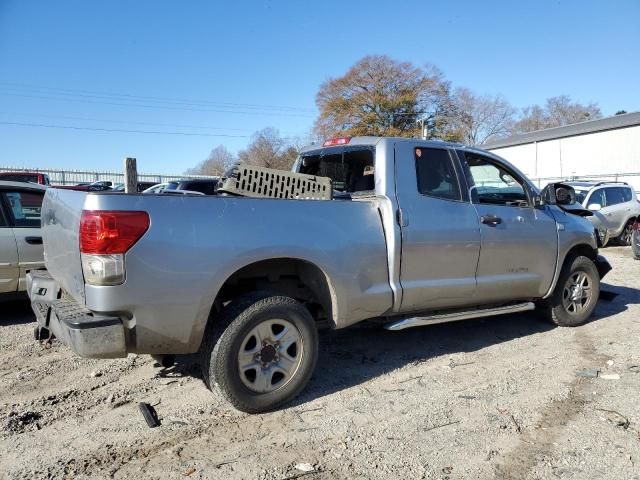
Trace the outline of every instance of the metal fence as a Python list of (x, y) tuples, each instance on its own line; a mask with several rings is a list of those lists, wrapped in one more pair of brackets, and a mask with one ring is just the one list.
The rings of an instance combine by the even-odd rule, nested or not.
[[(50, 182), (54, 185), (75, 185), (81, 183), (89, 183), (99, 181), (109, 181), (115, 184), (120, 183), (124, 183), (124, 172), (108, 171), (66, 170), (29, 168), (29, 169), (5, 166), (0, 166), (0, 172), (35, 172), (45, 174), (49, 176)], [(213, 178), (208, 176), (195, 175), (169, 174), (158, 174), (138, 173), (138, 181), (145, 182), (164, 183), (173, 180), (182, 179)]]
[[(103, 171), (43, 169), (32, 168), (28, 169), (16, 167), (6, 167), (0, 166), (0, 172), (36, 172), (48, 175), (52, 184), (57, 185), (75, 185), (79, 183), (89, 183), (97, 181), (111, 181), (114, 185), (118, 183), (124, 183), (124, 172)], [(629, 172), (625, 173), (600, 174), (560, 177), (529, 177), (539, 187), (543, 187), (550, 182), (591, 180), (598, 181), (621, 181), (629, 183), (636, 191), (640, 192), (640, 172)], [(138, 181), (164, 183), (172, 180), (183, 179), (216, 178), (202, 175), (158, 174), (138, 173)]]

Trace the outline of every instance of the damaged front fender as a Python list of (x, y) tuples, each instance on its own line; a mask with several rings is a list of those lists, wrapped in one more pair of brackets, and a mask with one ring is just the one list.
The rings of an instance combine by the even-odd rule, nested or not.
[(608, 261), (605, 257), (601, 255), (597, 255), (595, 262), (594, 262), (599, 273), (600, 279), (604, 278), (606, 274), (610, 271), (611, 271), (612, 267)]

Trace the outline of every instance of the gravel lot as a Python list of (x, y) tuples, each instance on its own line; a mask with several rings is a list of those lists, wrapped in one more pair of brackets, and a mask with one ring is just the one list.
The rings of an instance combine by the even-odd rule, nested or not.
[[(369, 327), (322, 333), (319, 368), (302, 397), (283, 411), (252, 416), (233, 411), (218, 394), (211, 394), (200, 379), (192, 357), (179, 358), (177, 366), (163, 370), (145, 355), (115, 360), (88, 360), (77, 357), (56, 341), (49, 350), (32, 341), (33, 318), (26, 303), (0, 304), (0, 478), (157, 478), (161, 479), (190, 478), (318, 479), (331, 478), (426, 478), (449, 479), (505, 478), (640, 479), (640, 262), (632, 260), (628, 247), (602, 250), (614, 267), (602, 289), (618, 294), (612, 301), (601, 301), (592, 322), (576, 329), (554, 328), (531, 313), (390, 332)], [(143, 401), (155, 405), (163, 425), (149, 429), (136, 405)], [(300, 463), (311, 463), (315, 471), (306, 473), (294, 467)], [(597, 377), (579, 376), (593, 374), (593, 369), (601, 369)]]

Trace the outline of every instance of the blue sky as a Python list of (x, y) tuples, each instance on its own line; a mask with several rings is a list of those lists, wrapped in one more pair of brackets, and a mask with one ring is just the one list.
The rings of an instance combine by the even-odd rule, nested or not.
[[(321, 2), (249, 1), (58, 1), (0, 0), (0, 165), (61, 168), (120, 169), (124, 156), (136, 156), (140, 171), (156, 173), (180, 173), (206, 157), (211, 148), (222, 143), (235, 152), (245, 146), (251, 133), (266, 126), (276, 127), (286, 136), (306, 135), (316, 116), (314, 97), (322, 80), (343, 74), (355, 62), (366, 54), (384, 54), (419, 65), (431, 63), (439, 67), (454, 86), (466, 86), (479, 93), (502, 94), (517, 107), (543, 102), (547, 97), (566, 93), (580, 102), (597, 101), (606, 116), (620, 109), (640, 111), (640, 0), (515, 2), (511, 1), (325, 1)], [(119, 130), (177, 132), (201, 135), (177, 135), (35, 127), (26, 124)]]

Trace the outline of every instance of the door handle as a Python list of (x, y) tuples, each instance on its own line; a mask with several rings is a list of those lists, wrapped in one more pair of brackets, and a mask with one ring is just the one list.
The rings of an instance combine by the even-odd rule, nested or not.
[(503, 223), (501, 218), (494, 215), (484, 215), (486, 216), (481, 216), (480, 219), (481, 223), (493, 226)]
[(43, 241), (41, 236), (26, 236), (25, 239), (26, 243), (34, 245), (42, 245)]

